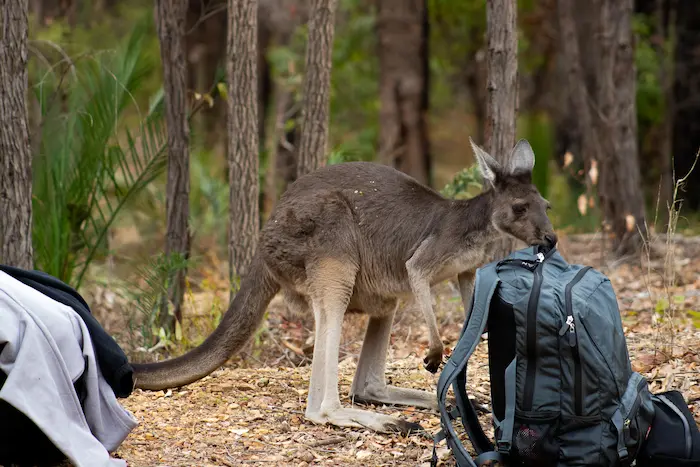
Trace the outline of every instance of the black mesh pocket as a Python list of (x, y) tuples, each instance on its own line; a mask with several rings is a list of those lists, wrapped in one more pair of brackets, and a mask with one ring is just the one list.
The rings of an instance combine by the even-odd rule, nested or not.
[(557, 437), (559, 422), (558, 414), (534, 412), (516, 414), (513, 436), (512, 454), (523, 466), (555, 466), (558, 458), (559, 448)]

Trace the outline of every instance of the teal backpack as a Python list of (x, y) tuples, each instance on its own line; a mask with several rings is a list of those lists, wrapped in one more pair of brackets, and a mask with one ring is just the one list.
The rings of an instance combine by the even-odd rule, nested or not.
[[(655, 411), (646, 379), (640, 374), (632, 371), (615, 293), (609, 279), (594, 268), (567, 263), (556, 248), (529, 247), (513, 253), (503, 260), (485, 265), (477, 271), (470, 310), (460, 338), (439, 378), (437, 391), (442, 428), (435, 438), (436, 443), (445, 440), (459, 466), (482, 466), (488, 461), (497, 461), (503, 466), (575, 466), (588, 465), (619, 467), (632, 465), (649, 432)], [(491, 388), (491, 405), (495, 444), (485, 435), (473, 406), (467, 395), (467, 363), (487, 328)], [(476, 453), (474, 460), (463, 445), (453, 423), (459, 419)], [(451, 410), (445, 405), (450, 386), (454, 392), (456, 407)], [(434, 449), (433, 466), (438, 462)]]

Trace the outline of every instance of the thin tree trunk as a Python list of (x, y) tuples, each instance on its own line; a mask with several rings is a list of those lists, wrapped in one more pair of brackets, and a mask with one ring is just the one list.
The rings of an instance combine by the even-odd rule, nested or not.
[[(560, 35), (560, 41), (563, 45), (564, 52), (566, 57), (566, 74), (568, 82), (568, 97), (575, 114), (574, 119), (580, 130), (581, 144), (581, 156), (585, 165), (587, 174), (592, 162), (600, 159), (599, 149), (589, 98), (584, 70), (582, 66), (582, 60), (575, 20), (573, 0), (558, 0), (558, 12)], [(592, 182), (587, 177), (587, 186)]]
[(28, 19), (28, 0), (0, 0), (0, 253), (0, 262), (27, 269), (33, 268), (32, 231), (32, 169), (26, 100), (28, 85), (27, 63)]
[(307, 42), (303, 91), (303, 98), (301, 132), (297, 163), (297, 175), (301, 176), (314, 170), (324, 165), (327, 159), (327, 146), (329, 119), (330, 95), (330, 87), (334, 33), (334, 23), (337, 0), (312, 0), (308, 28), (308, 38)]
[[(277, 173), (280, 181), (279, 194), (284, 193), (289, 185), (295, 181), (297, 177), (297, 169), (298, 163), (297, 156), (299, 152), (297, 148), (300, 140), (300, 129), (299, 125), (301, 116), (301, 111), (299, 103), (299, 99), (294, 92), (290, 92), (288, 101), (284, 115), (284, 122), (285, 130), (282, 135), (277, 146)], [(290, 126), (286, 126), (289, 121), (293, 122)]]
[[(700, 145), (700, 58), (697, 53), (700, 48), (700, 10), (696, 1), (679, 0), (676, 5), (677, 34), (675, 44), (675, 55), (673, 95), (675, 106), (675, 111), (673, 133), (673, 162), (676, 179), (686, 176), (693, 165)], [(686, 190), (679, 192), (679, 197), (683, 198), (683, 209), (700, 210), (700, 167), (697, 165), (686, 181)]]
[[(583, 65), (583, 59), (579, 45), (580, 34), (576, 27), (574, 4), (574, 0), (559, 0), (557, 11), (559, 19), (559, 26), (560, 42), (563, 44), (566, 76), (568, 83), (568, 101), (574, 113), (572, 123), (576, 124), (579, 130), (577, 135), (580, 139), (580, 156), (583, 162), (585, 183), (588, 196), (595, 194), (594, 186), (598, 181), (590, 178), (590, 168), (599, 161), (602, 156), (593, 116), (588, 89), (587, 78)], [(566, 150), (573, 149), (567, 146)]]
[(660, 147), (658, 153), (660, 160), (659, 166), (661, 178), (658, 204), (659, 212), (662, 222), (662, 230), (666, 231), (669, 219), (668, 209), (672, 200), (673, 187), (672, 142), (675, 112), (673, 94), (673, 65), (674, 61), (673, 52), (667, 53), (666, 42), (674, 40), (675, 10), (675, 1), (671, 0), (668, 7), (668, 18), (665, 20), (665, 0), (655, 0), (655, 13), (657, 23), (657, 33), (662, 39), (655, 47), (656, 54), (659, 61), (659, 83), (663, 98), (665, 114), (661, 130)]
[(268, 156), (267, 169), (265, 179), (265, 196), (264, 211), (265, 215), (269, 215), (275, 207), (279, 193), (279, 181), (278, 160), (282, 138), (284, 138), (285, 130), (285, 115), (291, 98), (290, 93), (281, 83), (277, 83), (275, 87), (274, 97), (275, 107), (274, 117), (268, 143)]
[(614, 64), (611, 81), (615, 84), (612, 114), (614, 118), (612, 122), (614, 144), (607, 147), (607, 154), (601, 166), (601, 174), (602, 204), (606, 217), (611, 224), (615, 239), (613, 247), (617, 256), (639, 252), (646, 234), (645, 210), (638, 156), (636, 100), (636, 70), (632, 26), (633, 0), (609, 0), (615, 6), (611, 8), (612, 18), (613, 46), (612, 51)]
[(379, 156), (382, 163), (393, 166), (424, 184), (430, 184), (431, 165), (427, 129), (428, 89), (428, 69), (427, 64), (428, 46), (427, 6), (425, 0), (379, 0), (377, 14), (378, 50), (380, 69), (380, 115)]
[(229, 276), (235, 291), (239, 279), (246, 275), (257, 246), (259, 227), (259, 194), (258, 83), (257, 79), (258, 63), (257, 57), (258, 21), (258, 9), (257, 0), (230, 0), (228, 15), (228, 39), (227, 80), (229, 84), (228, 99), (228, 153), (230, 190), (229, 209)]
[[(506, 165), (515, 142), (516, 132), (516, 121), (518, 109), (517, 27), (517, 0), (487, 0), (487, 78), (487, 100), (485, 134), (485, 149), (502, 164)], [(493, 253), (496, 258), (504, 256), (515, 249), (515, 242), (510, 239), (505, 239), (495, 246)]]
[(485, 131), (486, 150), (501, 163), (505, 164), (515, 142), (518, 105), (517, 33), (517, 4), (515, 0), (487, 0), (487, 43), (488, 53), (487, 57), (488, 79), (487, 113)]
[[(189, 169), (189, 126), (187, 116), (187, 69), (184, 44), (186, 17), (188, 0), (156, 0), (156, 18), (163, 70), (164, 88), (164, 102), (168, 132), (168, 171), (166, 204), (167, 224), (165, 255), (169, 258), (178, 255), (185, 259), (189, 257), (189, 229), (188, 225), (190, 180)], [(174, 308), (174, 316), (169, 314), (166, 302), (160, 312), (160, 323), (165, 329), (174, 330), (175, 320), (181, 323), (186, 270), (180, 269), (169, 277), (168, 299)]]

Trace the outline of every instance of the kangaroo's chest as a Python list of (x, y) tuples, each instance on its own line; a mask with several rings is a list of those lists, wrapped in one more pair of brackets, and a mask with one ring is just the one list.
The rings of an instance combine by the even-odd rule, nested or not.
[(460, 253), (449, 259), (437, 269), (431, 280), (431, 285), (433, 285), (453, 277), (465, 271), (471, 271), (481, 266), (486, 260), (485, 252), (481, 249), (477, 250), (473, 250)]

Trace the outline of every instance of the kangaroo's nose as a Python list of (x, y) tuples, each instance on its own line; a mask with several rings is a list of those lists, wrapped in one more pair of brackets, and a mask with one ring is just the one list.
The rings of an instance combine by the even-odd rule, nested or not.
[(558, 241), (558, 238), (556, 234), (557, 233), (552, 232), (545, 235), (545, 241), (546, 239), (549, 243), (551, 247), (557, 246), (556, 245)]

